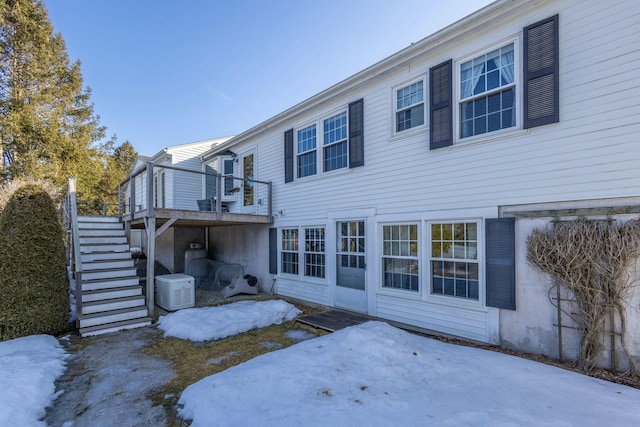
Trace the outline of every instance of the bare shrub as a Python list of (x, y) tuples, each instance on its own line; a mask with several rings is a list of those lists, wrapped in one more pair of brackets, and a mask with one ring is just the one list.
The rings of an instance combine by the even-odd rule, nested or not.
[(626, 321), (625, 314), (625, 306), (628, 302), (633, 283), (627, 271), (631, 261), (636, 259), (640, 253), (640, 223), (637, 219), (619, 225), (615, 220), (599, 220), (578, 219), (578, 220), (557, 222), (547, 228), (534, 230), (527, 240), (527, 258), (530, 263), (549, 274), (574, 294), (579, 316), (568, 313), (581, 327), (580, 361), (582, 368), (588, 371), (595, 367), (596, 357), (602, 346), (602, 335), (608, 319), (612, 333), (617, 326), (621, 339), (621, 345), (630, 365), (631, 371), (635, 375), (635, 367), (625, 342)]

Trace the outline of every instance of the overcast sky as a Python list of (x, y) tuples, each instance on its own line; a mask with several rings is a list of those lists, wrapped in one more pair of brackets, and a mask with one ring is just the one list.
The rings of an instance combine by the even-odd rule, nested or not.
[(56, 32), (62, 33), (71, 61), (80, 60), (85, 85), (91, 88), (94, 107), (109, 135), (117, 134), (119, 144), (128, 139), (141, 155), (152, 155), (168, 146), (238, 134), (258, 124), (489, 4), (490, 0), (232, 0), (44, 0)]

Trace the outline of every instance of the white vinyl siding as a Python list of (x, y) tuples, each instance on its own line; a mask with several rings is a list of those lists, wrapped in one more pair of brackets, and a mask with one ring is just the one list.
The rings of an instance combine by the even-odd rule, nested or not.
[[(431, 293), (430, 239), (420, 238), (420, 290), (411, 292), (382, 286), (382, 225), (416, 220), (425, 236), (430, 233), (430, 223), (472, 222), (463, 218), (497, 217), (500, 206), (554, 203), (570, 200), (605, 204), (612, 199), (638, 197), (640, 153), (638, 145), (640, 100), (640, 80), (636, 79), (640, 61), (636, 47), (640, 42), (640, 6), (632, 2), (613, 1), (609, 2), (527, 2), (498, 4), (502, 19), (492, 20), (492, 15), (479, 15), (449, 36), (443, 32), (436, 42), (414, 52), (407, 52), (388, 62), (342, 83), (266, 125), (256, 136), (251, 135), (236, 148), (257, 147), (256, 163), (262, 179), (273, 183), (273, 212), (284, 212), (274, 220), (274, 228), (297, 224), (327, 224), (327, 218), (337, 212), (353, 209), (371, 208), (380, 222), (374, 222), (375, 232), (368, 236), (367, 278), (371, 315), (483, 341), (491, 339), (496, 309), (484, 307), (481, 282), (478, 299), (448, 297)], [(396, 89), (412, 84), (419, 75), (427, 75), (431, 67), (453, 59), (454, 82), (462, 62), (514, 42), (515, 62), (521, 61), (520, 33), (525, 26), (558, 13), (560, 17), (560, 122), (525, 130), (519, 126), (469, 137), (465, 143), (430, 151), (427, 131), (396, 133)], [(332, 116), (352, 100), (364, 98), (365, 166), (324, 175), (321, 179), (298, 180), (285, 184), (283, 178), (283, 132)], [(327, 283), (307, 283), (311, 280), (279, 274), (275, 285), (276, 293), (327, 305), (333, 305), (332, 272), (336, 262), (333, 234), (327, 229)], [(454, 113), (454, 133), (459, 137), (460, 116)], [(479, 278), (483, 278), (483, 260), (478, 258)], [(459, 82), (453, 84), (453, 92), (459, 91)], [(478, 215), (466, 211), (487, 210)], [(522, 70), (515, 70), (517, 79)]]

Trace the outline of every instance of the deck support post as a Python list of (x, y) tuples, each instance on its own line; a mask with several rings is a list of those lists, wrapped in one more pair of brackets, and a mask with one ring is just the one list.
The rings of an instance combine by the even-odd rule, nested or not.
[(155, 287), (155, 273), (154, 269), (155, 263), (156, 225), (156, 219), (154, 209), (154, 193), (153, 162), (149, 161), (146, 168), (147, 189), (146, 222), (145, 222), (147, 234), (147, 278), (146, 289), (147, 307), (150, 315), (154, 315), (155, 299), (154, 289)]
[(147, 230), (146, 228), (147, 236), (147, 273), (146, 290), (147, 308), (150, 315), (154, 315), (154, 308), (155, 304), (154, 297), (154, 290), (155, 274), (154, 270), (155, 248), (155, 239), (156, 217), (148, 217), (146, 222)]

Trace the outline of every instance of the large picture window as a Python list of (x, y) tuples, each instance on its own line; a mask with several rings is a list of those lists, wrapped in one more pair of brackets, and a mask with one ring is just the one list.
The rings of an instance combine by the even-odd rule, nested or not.
[(464, 138), (516, 126), (516, 112), (515, 99), (516, 93), (514, 42), (460, 64), (460, 137)]
[(405, 225), (387, 225), (383, 226), (383, 257), (382, 261), (383, 275), (382, 287), (393, 288), (414, 291), (419, 291), (418, 232), (418, 227), (415, 223)]
[(458, 222), (456, 223), (431, 223), (431, 230), (431, 293), (434, 294), (475, 300), (479, 300), (479, 276), (478, 253), (478, 224), (474, 222)]
[(424, 124), (425, 120), (424, 89), (424, 83), (422, 79), (409, 85), (396, 90), (395, 95), (395, 100), (396, 132), (400, 132)]

